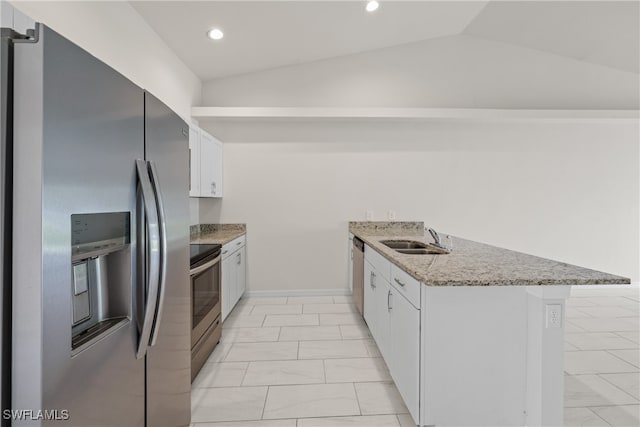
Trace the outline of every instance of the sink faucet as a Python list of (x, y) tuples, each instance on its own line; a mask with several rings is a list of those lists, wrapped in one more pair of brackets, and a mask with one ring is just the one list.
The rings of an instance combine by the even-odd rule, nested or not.
[(445, 248), (444, 247), (441, 243), (441, 240), (439, 234), (432, 228), (428, 228), (427, 230), (433, 238), (434, 240), (434, 245), (441, 248)]

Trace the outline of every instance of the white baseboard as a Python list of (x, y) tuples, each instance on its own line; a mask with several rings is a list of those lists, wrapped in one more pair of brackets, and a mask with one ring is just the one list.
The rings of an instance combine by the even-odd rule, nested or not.
[(348, 289), (311, 289), (307, 290), (275, 290), (253, 291), (246, 291), (244, 297), (277, 297), (300, 296), (337, 296), (350, 295), (353, 293)]

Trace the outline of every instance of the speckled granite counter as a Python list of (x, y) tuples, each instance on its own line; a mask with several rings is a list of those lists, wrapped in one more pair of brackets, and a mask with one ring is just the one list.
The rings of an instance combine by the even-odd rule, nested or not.
[(190, 239), (191, 243), (200, 244), (225, 244), (242, 235), (246, 234), (246, 224), (201, 224), (197, 225), (192, 225), (190, 229)]
[(539, 257), (451, 236), (454, 251), (445, 255), (407, 255), (399, 253), (379, 242), (390, 238), (415, 240), (427, 243), (432, 243), (431, 236), (425, 237), (423, 223), (419, 222), (390, 223), (378, 222), (349, 222), (349, 231), (358, 237), (393, 263), (427, 286), (497, 286), (566, 285), (616, 284), (630, 284), (630, 279)]

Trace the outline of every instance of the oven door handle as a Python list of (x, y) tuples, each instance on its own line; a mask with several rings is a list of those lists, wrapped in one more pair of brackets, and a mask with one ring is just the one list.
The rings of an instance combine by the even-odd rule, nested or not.
[(212, 260), (200, 266), (194, 268), (190, 270), (190, 276), (193, 276), (198, 274), (210, 268), (216, 264), (220, 262), (221, 256), (218, 256)]

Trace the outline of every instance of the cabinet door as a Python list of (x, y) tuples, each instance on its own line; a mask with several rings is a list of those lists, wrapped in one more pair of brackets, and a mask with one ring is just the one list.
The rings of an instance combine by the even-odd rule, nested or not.
[(200, 146), (201, 156), (200, 179), (200, 192), (202, 197), (214, 197), (216, 188), (214, 173), (214, 166), (216, 151), (216, 146), (213, 138), (204, 131), (200, 131)]
[(212, 173), (214, 185), (213, 197), (223, 197), (223, 144), (219, 141), (213, 137), (213, 171)]
[(200, 134), (200, 150), (201, 154), (200, 167), (200, 191), (202, 197), (222, 197), (223, 193), (222, 173), (223, 153), (222, 143), (201, 129)]
[(237, 268), (237, 290), (236, 301), (240, 299), (243, 295), (246, 289), (246, 246), (242, 246), (239, 251), (239, 258)]
[(191, 197), (200, 197), (200, 181), (201, 177), (200, 168), (201, 155), (200, 144), (200, 137), (198, 129), (190, 126), (189, 131), (189, 154), (190, 152), (189, 163), (190, 178), (189, 195)]
[(374, 282), (373, 284), (373, 268), (369, 262), (365, 261), (364, 266), (364, 305), (363, 316), (372, 335), (376, 340), (377, 334), (376, 297), (377, 295)]
[(378, 338), (376, 339), (376, 343), (380, 352), (385, 360), (389, 360), (391, 347), (390, 338), (390, 288), (391, 288), (387, 281), (378, 272), (374, 277), (374, 281), (376, 284), (376, 316), (377, 318), (376, 323)]
[(390, 323), (390, 344), (388, 348), (389, 357), (384, 356), (389, 368), (392, 377), (406, 405), (414, 420), (419, 420), (419, 377), (420, 339), (420, 312), (404, 297), (396, 289), (390, 288), (390, 308), (389, 315)]
[(221, 295), (221, 313), (223, 322), (228, 315), (232, 308), (231, 301), (231, 296), (232, 290), (236, 287), (235, 283), (236, 279), (235, 268), (235, 260), (233, 255), (222, 260), (222, 272)]

